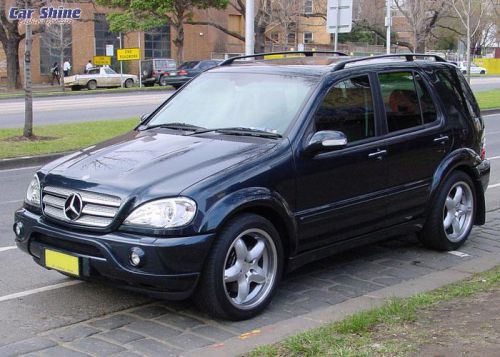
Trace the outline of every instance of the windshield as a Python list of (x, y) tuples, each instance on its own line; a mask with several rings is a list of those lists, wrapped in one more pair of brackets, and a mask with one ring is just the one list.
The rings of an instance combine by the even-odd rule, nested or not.
[(318, 83), (319, 79), (314, 77), (293, 76), (289, 75), (242, 73), (218, 73), (208, 72), (199, 76), (168, 102), (154, 117), (147, 126), (156, 126), (169, 123), (182, 123), (208, 129), (232, 127), (238, 127), (256, 129), (278, 134), (284, 134), (314, 86)]
[(167, 60), (155, 60), (155, 65), (157, 70), (175, 69), (175, 62)]

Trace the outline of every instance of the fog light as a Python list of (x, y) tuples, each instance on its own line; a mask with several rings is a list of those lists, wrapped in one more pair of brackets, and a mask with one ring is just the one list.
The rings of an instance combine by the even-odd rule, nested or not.
[(22, 222), (18, 222), (14, 225), (14, 229), (16, 236), (21, 237), (23, 233), (23, 224)]
[(132, 266), (137, 267), (141, 266), (144, 262), (145, 253), (144, 252), (141, 248), (135, 247), (131, 249), (129, 258)]

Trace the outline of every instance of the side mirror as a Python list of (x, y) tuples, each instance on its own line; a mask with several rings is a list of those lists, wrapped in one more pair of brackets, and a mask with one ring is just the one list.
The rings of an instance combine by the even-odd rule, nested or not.
[(150, 114), (142, 114), (140, 117), (140, 122), (142, 123), (148, 119)]
[(343, 148), (347, 145), (348, 141), (344, 133), (337, 131), (318, 131), (313, 135), (308, 144), (306, 148), (306, 152), (310, 154), (314, 154), (320, 152), (331, 151)]

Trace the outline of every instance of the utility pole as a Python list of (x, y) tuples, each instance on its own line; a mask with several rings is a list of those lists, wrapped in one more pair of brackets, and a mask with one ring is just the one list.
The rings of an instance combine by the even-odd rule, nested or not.
[(32, 88), (31, 58), (32, 44), (32, 27), (31, 23), (27, 22), (26, 25), (25, 43), (24, 64), (24, 75), (25, 83), (24, 87), (25, 93), (25, 120), (23, 134), (24, 137), (29, 138), (33, 136), (33, 111)]
[(338, 41), (340, 17), (341, 5), (341, 0), (337, 0), (336, 25), (336, 29), (334, 39), (334, 51), (337, 51), (338, 47)]
[[(123, 88), (123, 61), (120, 61), (120, 78), (121, 88)], [(119, 38), (119, 44), (121, 50), (122, 48), (122, 34), (120, 31), (119, 35), (118, 40)]]
[(245, 55), (253, 55), (254, 53), (255, 35), (254, 31), (255, 7), (254, 0), (246, 0), (245, 9)]
[(386, 13), (385, 24), (387, 29), (386, 36), (386, 47), (387, 45), (386, 53), (389, 54), (391, 53), (391, 34), (392, 16), (391, 12), (392, 4), (392, 0), (386, 0)]

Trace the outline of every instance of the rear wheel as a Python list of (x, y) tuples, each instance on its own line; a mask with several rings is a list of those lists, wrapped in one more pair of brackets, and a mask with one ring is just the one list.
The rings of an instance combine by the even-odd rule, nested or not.
[(133, 87), (134, 82), (133, 81), (133, 80), (129, 78), (129, 79), (126, 80), (124, 84), (125, 89), (126, 88), (130, 88)]
[(419, 237), (423, 244), (430, 248), (440, 250), (452, 250), (456, 249), (465, 243), (472, 229), (474, 223), (476, 208), (476, 195), (473, 182), (467, 174), (461, 171), (456, 171), (449, 176), (442, 186), (422, 232), (420, 232)]
[(88, 90), (95, 90), (97, 88), (97, 84), (95, 80), (92, 80), (88, 82), (87, 85)]
[(485, 70), (481, 70), (480, 73), (481, 74), (486, 74)]
[(236, 320), (246, 319), (257, 315), (270, 303), (282, 272), (283, 260), (283, 251), (279, 235), (272, 223), (260, 216), (252, 214), (244, 214), (230, 221), (217, 236), (201, 277), (195, 296), (195, 301), (199, 307), (214, 316)]

